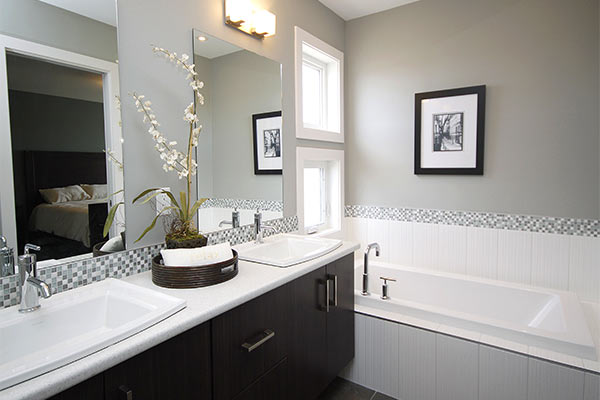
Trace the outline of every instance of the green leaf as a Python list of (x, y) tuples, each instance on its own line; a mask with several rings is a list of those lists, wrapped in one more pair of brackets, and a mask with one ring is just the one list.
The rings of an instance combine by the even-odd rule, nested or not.
[(124, 202), (119, 202), (112, 207), (109, 212), (106, 219), (103, 232), (103, 237), (107, 237), (108, 234), (114, 220), (115, 215), (117, 210), (120, 205), (124, 205)]
[(209, 199), (205, 198), (202, 198), (195, 202), (190, 212), (190, 218), (192, 218), (198, 210), (203, 203)]
[(189, 219), (189, 215), (188, 214), (189, 210), (187, 206), (187, 202), (186, 193), (184, 192), (180, 192), (180, 196), (182, 215), (183, 213), (182, 218), (183, 220), (187, 220)]
[(141, 235), (135, 242), (136, 243), (142, 239), (148, 232), (154, 228), (159, 217), (165, 212), (171, 209), (177, 209), (177, 207), (171, 206), (170, 207), (166, 207), (162, 210), (156, 216), (153, 220), (151, 224), (147, 227)]
[(148, 189), (139, 194), (132, 202), (133, 203), (134, 203), (149, 193), (155, 191), (161, 190), (161, 188), (151, 188), (153, 189)]

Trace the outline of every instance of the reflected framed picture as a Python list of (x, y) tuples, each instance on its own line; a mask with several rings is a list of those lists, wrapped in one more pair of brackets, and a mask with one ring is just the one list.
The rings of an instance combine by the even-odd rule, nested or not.
[(282, 174), (282, 115), (280, 111), (257, 114), (252, 115), (253, 125), (254, 161), (254, 171), (256, 175), (269, 174)]
[(415, 133), (414, 174), (422, 174), (483, 175), (485, 114), (485, 107), (486, 85), (476, 86), (415, 94)]

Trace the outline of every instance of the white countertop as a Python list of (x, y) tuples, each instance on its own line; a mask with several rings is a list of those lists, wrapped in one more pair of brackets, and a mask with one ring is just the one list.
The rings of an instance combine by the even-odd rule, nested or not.
[(152, 283), (150, 271), (123, 278), (127, 282), (159, 291), (186, 300), (187, 304), (186, 308), (147, 329), (111, 346), (64, 366), (1, 391), (0, 396), (3, 400), (45, 399), (79, 383), (191, 328), (209, 320), (250, 300), (357, 250), (360, 245), (344, 241), (342, 246), (323, 256), (291, 267), (281, 268), (242, 261), (238, 262), (239, 274), (230, 281), (209, 287), (193, 289), (169, 289), (158, 287)]

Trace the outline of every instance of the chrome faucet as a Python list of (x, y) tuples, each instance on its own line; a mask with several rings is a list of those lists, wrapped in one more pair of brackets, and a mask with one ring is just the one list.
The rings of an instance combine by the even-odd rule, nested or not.
[(38, 246), (26, 243), (24, 255), (18, 257), (18, 267), (20, 276), (21, 290), (21, 298), (18, 312), (25, 313), (34, 311), (40, 308), (39, 297), (41, 293), (42, 298), (47, 298), (51, 297), (51, 293), (50, 286), (43, 281), (37, 278), (37, 258), (35, 254), (31, 254), (30, 250), (38, 251), (42, 249)]
[(380, 247), (378, 243), (370, 243), (366, 248), (364, 254), (364, 265), (363, 263), (364, 268), (363, 273), (363, 288), (361, 294), (365, 296), (369, 295), (368, 288), (368, 270), (369, 254), (372, 248), (375, 248), (376, 252), (376, 256), (380, 256)]
[(381, 299), (383, 300), (387, 300), (391, 297), (388, 296), (388, 282), (396, 282), (396, 279), (383, 277), (380, 277), (381, 280), (383, 280), (382, 288), (382, 292)]
[(0, 235), (0, 277), (12, 275), (15, 273), (14, 268), (14, 253), (13, 249), (8, 247), (6, 238)]
[(236, 207), (232, 213), (232, 217), (231, 221), (225, 220), (220, 221), (218, 226), (221, 227), (224, 225), (230, 225), (234, 228), (238, 228), (240, 225), (240, 214)]
[(262, 223), (262, 215), (258, 209), (254, 215), (254, 226), (255, 240), (255, 244), (263, 243), (263, 235), (265, 230), (270, 231), (274, 233), (275, 232), (275, 228), (269, 225)]

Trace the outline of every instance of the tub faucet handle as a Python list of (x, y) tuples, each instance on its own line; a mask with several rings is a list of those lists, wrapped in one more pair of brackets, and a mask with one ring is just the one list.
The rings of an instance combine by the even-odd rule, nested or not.
[(383, 280), (382, 288), (382, 292), (381, 299), (383, 300), (387, 300), (389, 299), (388, 292), (388, 281), (391, 282), (396, 282), (396, 279), (384, 277), (380, 277), (381, 280)]

